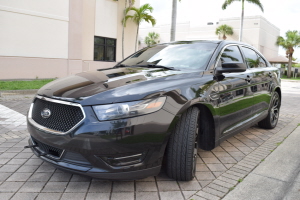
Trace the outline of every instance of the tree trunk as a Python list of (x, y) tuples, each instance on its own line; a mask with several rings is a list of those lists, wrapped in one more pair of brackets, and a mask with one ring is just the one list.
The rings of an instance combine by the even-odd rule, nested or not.
[(127, 0), (125, 0), (125, 7), (123, 16), (123, 20), (122, 35), (122, 59), (124, 59), (124, 38), (125, 26), (125, 22), (126, 10), (127, 6), (126, 8), (127, 4)]
[(135, 53), (137, 51), (138, 37), (139, 30), (139, 26), (140, 24), (138, 22), (137, 29), (136, 39), (135, 48)]
[(226, 40), (227, 38), (225, 34), (223, 34), (223, 40)]
[(244, 0), (242, 0), (242, 11), (241, 18), (240, 29), (239, 40), (241, 43), (242, 39), (243, 29), (244, 13)]
[(292, 60), (292, 55), (290, 52), (289, 57), (288, 70), (287, 74), (287, 78), (291, 78), (291, 74)]
[(175, 41), (176, 28), (176, 24), (177, 10), (177, 0), (173, 0), (172, 9), (171, 27), (170, 37), (170, 41)]

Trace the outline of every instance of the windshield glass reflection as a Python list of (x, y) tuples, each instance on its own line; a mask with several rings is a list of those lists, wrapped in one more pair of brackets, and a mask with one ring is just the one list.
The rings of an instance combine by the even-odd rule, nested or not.
[(182, 43), (164, 44), (144, 48), (121, 63), (119, 63), (119, 66), (134, 66), (151, 64), (163, 66), (168, 67), (172, 67), (176, 69), (185, 70), (204, 70), (206, 67), (213, 53), (217, 46), (217, 44), (209, 43), (197, 42), (193, 43), (189, 43), (180, 42)]

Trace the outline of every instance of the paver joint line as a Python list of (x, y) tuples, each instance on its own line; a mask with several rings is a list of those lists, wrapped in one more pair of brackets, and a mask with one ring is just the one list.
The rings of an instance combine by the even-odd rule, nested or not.
[[(131, 181), (132, 188), (128, 188), (128, 192), (114, 191), (117, 187), (119, 183), (110, 181), (105, 182), (93, 179), (89, 180), (85, 180), (76, 175), (60, 176), (60, 175), (69, 173), (64, 173), (59, 170), (52, 168), (46, 163), (40, 162), (30, 151), (21, 149), (27, 144), (27, 139), (29, 135), (26, 129), (26, 118), (25, 116), (32, 99), (27, 99), (11, 101), (0, 99), (0, 169), (8, 172), (0, 172), (0, 191), (5, 190), (8, 183), (19, 184), (19, 187), (13, 193), (11, 197), (19, 197), (21, 191), (31, 190), (27, 185), (38, 183), (37, 179), (40, 178), (39, 182), (45, 183), (42, 188), (36, 188), (37, 194), (37, 198), (45, 192), (56, 188), (50, 188), (51, 184), (60, 183), (65, 185), (58, 193), (57, 198), (67, 198), (76, 193), (71, 192), (77, 189), (74, 184), (84, 185), (81, 192), (77, 194), (83, 198), (92, 198), (91, 194), (95, 194), (99, 191), (94, 183), (101, 182), (109, 187), (107, 190), (107, 198), (114, 198), (123, 192), (135, 199), (142, 195), (149, 194), (158, 194), (155, 198), (162, 199), (169, 196), (172, 192), (176, 193), (178, 198), (184, 198), (188, 199), (194, 196), (200, 199), (221, 199), (215, 195), (223, 196), (229, 193), (231, 189), (239, 183), (238, 179), (243, 179), (249, 175), (256, 167), (260, 165), (262, 159), (267, 157), (278, 147), (278, 143), (284, 141), (300, 122), (299, 115), (296, 111), (299, 106), (292, 101), (288, 101), (289, 96), (282, 99), (286, 101), (281, 110), (280, 118), (276, 128), (272, 130), (265, 130), (254, 126), (230, 138), (211, 151), (198, 150), (197, 175), (193, 184), (187, 184), (173, 181), (175, 185), (172, 182), (163, 172), (156, 177), (143, 180)], [(160, 187), (160, 182), (171, 183)], [(174, 185), (174, 188), (169, 189), (169, 185)], [(11, 166), (16, 166), (16, 168), (9, 169)]]

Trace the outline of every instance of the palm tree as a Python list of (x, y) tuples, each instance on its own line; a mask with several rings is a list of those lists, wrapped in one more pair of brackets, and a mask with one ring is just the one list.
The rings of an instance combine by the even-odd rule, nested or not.
[(145, 44), (146, 42), (147, 46), (150, 46), (156, 44), (160, 42), (159, 39), (160, 35), (157, 33), (153, 32), (149, 32), (148, 34), (149, 35), (145, 37)]
[[(128, 12), (128, 8), (133, 7), (132, 6), (135, 2), (135, 0), (125, 0), (125, 6), (124, 10), (123, 19), (125, 18)], [(126, 25), (126, 21), (124, 20), (122, 20), (122, 59), (124, 59), (124, 34)], [(115, 1), (117, 0), (113, 0)], [(128, 7), (127, 6), (128, 4)]]
[[(174, 41), (175, 40), (176, 26), (177, 10), (177, 0), (173, 0), (172, 7), (172, 12), (171, 25), (170, 40), (170, 41)], [(181, 0), (178, 1), (181, 2)]]
[(132, 19), (137, 25), (137, 30), (135, 46), (135, 51), (136, 51), (138, 40), (139, 27), (141, 22), (144, 21), (145, 21), (152, 24), (153, 27), (156, 23), (156, 21), (154, 17), (148, 13), (148, 12), (152, 13), (153, 9), (153, 7), (149, 4), (145, 4), (140, 7), (141, 8), (132, 7), (128, 8), (127, 12), (128, 14), (128, 11), (133, 11), (135, 12), (134, 15), (126, 15), (125, 18), (125, 24), (128, 19)]
[(225, 24), (221, 25), (216, 29), (216, 30), (215, 34), (218, 35), (223, 35), (223, 40), (226, 40), (227, 36), (226, 38), (226, 35), (233, 35), (233, 29), (232, 27)]
[(289, 79), (291, 76), (291, 71), (292, 61), (294, 50), (294, 48), (300, 47), (300, 32), (299, 32), (295, 30), (293, 31), (287, 31), (286, 34), (286, 39), (280, 36), (278, 36), (276, 43), (276, 45), (280, 46), (284, 49), (286, 50), (286, 56), (287, 56), (289, 60), (288, 67), (288, 71), (287, 75)]
[(224, 10), (228, 7), (227, 6), (231, 4), (235, 1), (242, 1), (242, 10), (241, 19), (240, 30), (239, 41), (242, 41), (242, 34), (243, 28), (244, 12), (244, 2), (246, 1), (253, 4), (258, 5), (256, 6), (260, 7), (261, 11), (264, 12), (263, 6), (260, 1), (261, 0), (225, 0), (225, 1), (222, 6), (223, 11)]

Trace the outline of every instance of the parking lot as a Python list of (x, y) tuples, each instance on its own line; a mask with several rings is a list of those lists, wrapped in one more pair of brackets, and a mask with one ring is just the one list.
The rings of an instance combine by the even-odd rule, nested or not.
[(175, 181), (168, 178), (163, 171), (157, 177), (149, 177), (145, 179), (132, 181), (105, 181), (81, 176), (63, 172), (40, 160), (30, 150), (22, 148), (27, 144), (29, 134), (26, 129), (26, 114), (32, 99), (24, 97), (16, 99), (1, 99), (0, 104), (0, 200), (11, 199), (49, 199), (53, 200), (58, 199), (120, 199), (124, 200), (135, 199), (177, 199), (219, 199), (225, 196), (229, 192), (260, 163), (292, 132), (299, 123), (300, 109), (299, 101), (295, 100), (300, 98), (300, 83), (283, 81), (282, 86), (282, 105), (279, 122), (276, 128), (272, 130), (267, 130), (261, 129), (256, 126), (250, 128), (240, 133), (224, 142), (218, 147), (211, 151), (205, 151), (199, 150), (196, 178), (192, 181), (186, 182)]

